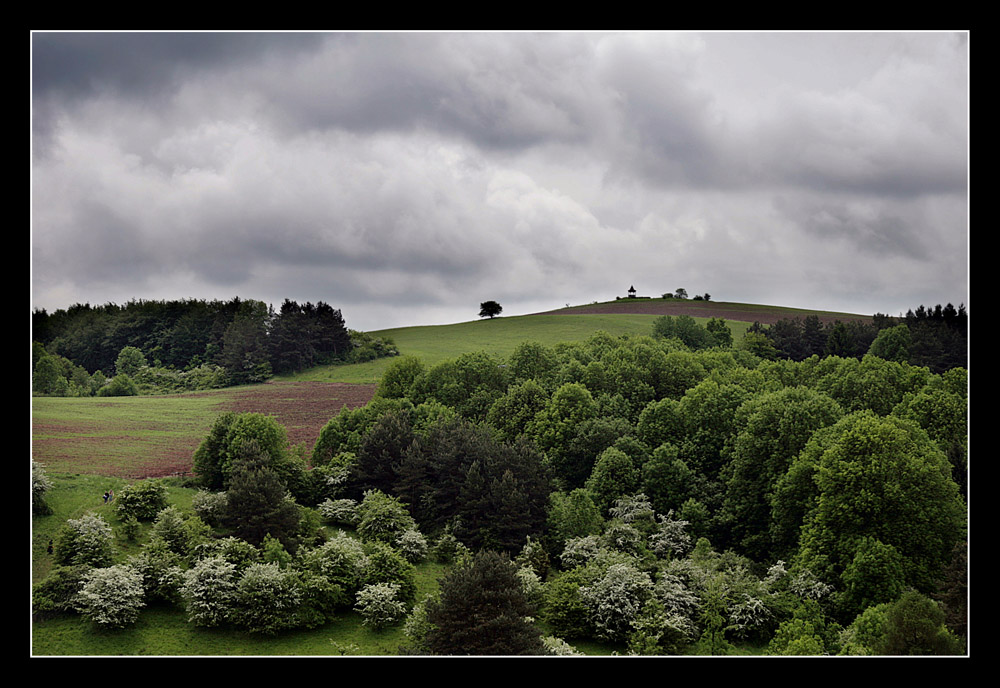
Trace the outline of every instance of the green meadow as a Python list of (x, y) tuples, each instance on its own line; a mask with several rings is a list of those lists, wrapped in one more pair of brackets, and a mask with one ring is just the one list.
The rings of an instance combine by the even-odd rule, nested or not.
[[(416, 356), (429, 366), (454, 358), (466, 352), (483, 351), (497, 358), (506, 358), (524, 341), (534, 341), (550, 347), (563, 342), (581, 341), (602, 330), (616, 336), (627, 334), (635, 336), (651, 335), (654, 320), (662, 316), (645, 314), (544, 314), (504, 317), (444, 325), (394, 328), (370, 332), (373, 336), (391, 338), (402, 355)], [(359, 383), (377, 382), (383, 372), (394, 359), (388, 358), (359, 364), (326, 366), (279, 378), (283, 380)], [(727, 321), (734, 334), (734, 340), (739, 341), (752, 322)], [(708, 322), (708, 318), (695, 317), (696, 321), (703, 325)]]

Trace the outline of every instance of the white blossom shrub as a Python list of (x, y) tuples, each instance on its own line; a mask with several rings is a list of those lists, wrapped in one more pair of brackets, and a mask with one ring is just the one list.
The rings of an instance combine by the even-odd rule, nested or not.
[(606, 548), (599, 535), (588, 535), (567, 540), (559, 559), (564, 569), (569, 569), (584, 565), (596, 557), (600, 551)]
[(650, 548), (657, 557), (663, 559), (682, 556), (691, 549), (692, 545), (690, 535), (685, 531), (690, 522), (673, 518), (673, 510), (664, 515), (657, 516), (658, 523), (657, 530), (649, 538)]
[(293, 570), (285, 569), (275, 563), (257, 563), (249, 565), (237, 583), (235, 590), (235, 601), (232, 620), (251, 633), (274, 634), (282, 630), (295, 627), (299, 624), (298, 612), (302, 597), (296, 574)]
[(197, 626), (208, 627), (218, 626), (228, 622), (234, 610), (237, 582), (236, 565), (227, 561), (220, 556), (210, 556), (197, 561), (192, 568), (185, 572), (180, 594), (187, 610), (189, 622)]
[(409, 529), (398, 536), (394, 544), (395, 548), (411, 563), (418, 563), (425, 559), (429, 550), (429, 545), (425, 536), (418, 529)]
[(110, 628), (121, 628), (134, 623), (138, 618), (141, 608), (145, 605), (142, 575), (132, 567), (127, 565), (117, 565), (103, 568), (95, 568), (86, 574), (82, 587), (77, 596), (76, 605), (82, 616), (102, 626)]
[(227, 494), (224, 492), (214, 492), (207, 490), (200, 490), (192, 497), (192, 507), (195, 513), (205, 522), (211, 525), (216, 526), (220, 525), (226, 513), (227, 503)]
[(619, 521), (611, 521), (601, 536), (601, 542), (611, 549), (631, 554), (639, 554), (645, 543), (645, 539), (643, 535), (635, 526)]
[(808, 569), (802, 569), (792, 577), (789, 583), (789, 591), (795, 595), (807, 599), (818, 600), (833, 592), (833, 587), (821, 581)]
[(51, 513), (51, 509), (45, 501), (45, 494), (51, 489), (52, 485), (51, 480), (47, 477), (42, 464), (32, 460), (31, 466), (32, 482), (32, 501), (33, 513), (42, 515)]
[(599, 638), (613, 642), (625, 642), (634, 630), (633, 626), (646, 602), (653, 594), (654, 585), (648, 574), (628, 564), (614, 564), (608, 568), (603, 576), (592, 584), (580, 588), (580, 597)]
[(356, 500), (344, 498), (342, 499), (327, 499), (318, 506), (318, 510), (324, 520), (332, 523), (354, 527), (360, 522), (360, 515), (358, 512), (358, 506)]
[(523, 565), (517, 568), (516, 574), (526, 598), (531, 606), (537, 608), (542, 604), (545, 594), (545, 588), (542, 580), (530, 565)]
[(377, 583), (364, 586), (358, 593), (354, 609), (363, 617), (363, 624), (374, 629), (381, 629), (399, 622), (406, 616), (407, 610), (405, 602), (399, 599), (400, 585), (395, 583)]
[(682, 618), (686, 622), (675, 622), (678, 626), (695, 633), (696, 629), (696, 624), (701, 608), (699, 597), (687, 587), (679, 576), (664, 573), (660, 575), (654, 586), (654, 595), (662, 603), (667, 614), (672, 617)]
[(104, 518), (92, 512), (88, 512), (78, 519), (68, 519), (57, 534), (54, 543), (55, 563), (63, 565), (86, 565), (94, 567), (105, 567), (111, 565), (113, 553), (113, 530)]
[(302, 554), (301, 559), (303, 567), (324, 578), (330, 583), (340, 586), (348, 595), (353, 596), (361, 586), (368, 564), (368, 556), (361, 541), (351, 537), (342, 531), (338, 532), (321, 546), (309, 550)]
[(557, 656), (584, 656), (584, 654), (575, 648), (563, 639), (553, 636), (543, 636), (542, 641), (546, 655)]
[(426, 637), (434, 625), (428, 620), (427, 609), (427, 605), (429, 598), (424, 598), (415, 604), (406, 618), (403, 624), (403, 633), (409, 641), (412, 649), (417, 652), (422, 652), (426, 651)]
[(618, 519), (625, 523), (630, 524), (653, 521), (656, 513), (646, 495), (640, 493), (635, 495), (625, 496), (615, 501), (613, 506), (609, 508), (609, 515), (614, 519)]

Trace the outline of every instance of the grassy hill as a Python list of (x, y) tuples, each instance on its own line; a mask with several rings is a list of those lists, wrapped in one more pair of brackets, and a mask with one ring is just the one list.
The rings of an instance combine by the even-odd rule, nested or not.
[[(372, 336), (392, 338), (402, 355), (417, 356), (427, 365), (433, 365), (471, 351), (483, 351), (498, 357), (508, 357), (523, 341), (534, 341), (550, 346), (561, 342), (582, 341), (601, 329), (613, 335), (650, 335), (655, 319), (663, 315), (690, 315), (703, 326), (710, 318), (725, 318), (733, 331), (734, 341), (739, 341), (753, 322), (772, 323), (780, 319), (816, 315), (825, 321), (871, 318), (863, 315), (816, 311), (762, 305), (671, 299), (630, 299), (570, 307), (537, 314), (510, 316), (445, 325), (395, 328), (371, 332)], [(357, 383), (375, 383), (393, 359), (382, 359), (361, 364), (320, 367), (279, 378), (288, 381), (311, 381)]]

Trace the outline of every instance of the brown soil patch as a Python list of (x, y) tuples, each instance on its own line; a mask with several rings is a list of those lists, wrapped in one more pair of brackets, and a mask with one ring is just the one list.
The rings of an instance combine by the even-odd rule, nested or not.
[(783, 319), (803, 318), (808, 315), (816, 314), (823, 323), (838, 321), (859, 320), (870, 320), (871, 316), (848, 314), (826, 314), (809, 311), (797, 311), (793, 309), (769, 309), (765, 307), (743, 306), (737, 304), (698, 302), (687, 300), (669, 300), (623, 299), (615, 302), (589, 305), (549, 311), (542, 314), (564, 314), (568, 315), (589, 314), (620, 314), (665, 315), (675, 316), (682, 315), (705, 318), (721, 318), (735, 321), (754, 322), (769, 325)]
[(360, 384), (309, 382), (272, 382), (236, 393), (223, 405), (226, 410), (238, 412), (255, 412), (274, 416), (287, 430), (290, 444), (304, 443), (310, 450), (317, 440), (322, 429), (331, 418), (338, 414), (343, 407), (354, 408), (366, 405), (373, 396), (376, 388), (375, 384)]

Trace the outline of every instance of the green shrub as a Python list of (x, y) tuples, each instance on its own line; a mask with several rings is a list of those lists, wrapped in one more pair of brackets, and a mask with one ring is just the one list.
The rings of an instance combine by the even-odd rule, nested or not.
[(127, 486), (114, 498), (114, 504), (118, 517), (123, 520), (133, 517), (141, 521), (150, 521), (156, 518), (157, 514), (167, 506), (167, 497), (166, 488), (161, 480), (150, 479), (137, 482)]

